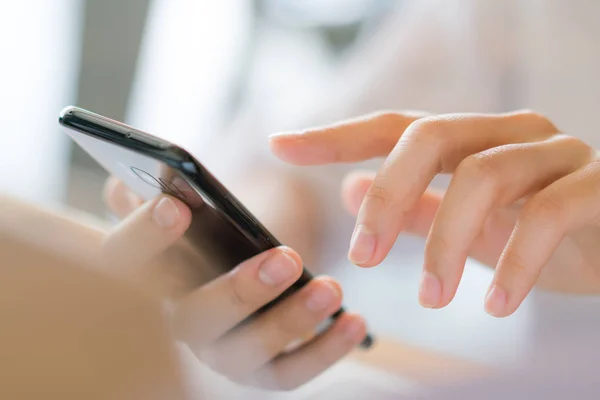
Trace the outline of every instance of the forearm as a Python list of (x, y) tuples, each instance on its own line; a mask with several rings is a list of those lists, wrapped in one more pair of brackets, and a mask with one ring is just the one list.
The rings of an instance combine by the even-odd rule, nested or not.
[(183, 399), (183, 380), (173, 344), (164, 325), (162, 312), (155, 302), (113, 279), (109, 279), (92, 271), (93, 267), (58, 255), (12, 237), (7, 231), (0, 232), (0, 317), (2, 324), (0, 331), (0, 392), (0, 398), (36, 399), (42, 397), (49, 399), (110, 398), (116, 399), (137, 398), (157, 399), (162, 398)]
[[(7, 246), (8, 242), (18, 241), (35, 248), (65, 257), (71, 260), (89, 262), (99, 247), (102, 237), (103, 221), (88, 215), (68, 211), (62, 212), (42, 208), (5, 195), (0, 195), (0, 245)], [(25, 247), (16, 247), (12, 249), (13, 258), (18, 256), (20, 250)]]

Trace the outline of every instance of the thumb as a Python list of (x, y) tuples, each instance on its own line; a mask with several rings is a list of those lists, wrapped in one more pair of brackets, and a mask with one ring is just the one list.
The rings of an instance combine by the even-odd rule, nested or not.
[(191, 221), (191, 212), (180, 200), (164, 195), (162, 195), (152, 200), (147, 202), (132, 213), (107, 234), (102, 247), (102, 254), (106, 260), (110, 260), (113, 271), (122, 276), (135, 276), (142, 272), (138, 269), (159, 256), (184, 234)]

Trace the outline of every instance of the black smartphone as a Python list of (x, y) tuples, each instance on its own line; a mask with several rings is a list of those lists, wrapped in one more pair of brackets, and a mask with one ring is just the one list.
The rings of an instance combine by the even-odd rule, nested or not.
[[(65, 129), (66, 133), (110, 173), (117, 177), (133, 191), (146, 200), (153, 198), (162, 192), (178, 198), (188, 205), (192, 212), (192, 222), (186, 234), (188, 241), (203, 261), (200, 273), (202, 282), (207, 282), (232, 269), (243, 261), (281, 244), (203, 165), (185, 150), (169, 142), (143, 132), (124, 124), (80, 108), (70, 106), (60, 111), (59, 122)], [(264, 306), (249, 318), (260, 314), (299, 289), (313, 278), (305, 267), (300, 278), (277, 298)], [(373, 342), (373, 337), (368, 333), (360, 347), (369, 348)], [(342, 307), (332, 316), (333, 320), (345, 311)]]

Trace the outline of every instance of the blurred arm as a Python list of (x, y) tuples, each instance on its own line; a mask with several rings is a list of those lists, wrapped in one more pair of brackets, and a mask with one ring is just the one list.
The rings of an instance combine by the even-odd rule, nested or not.
[[(104, 222), (97, 218), (73, 210), (61, 213), (42, 208), (6, 195), (0, 195), (0, 236), (6, 240), (19, 240), (32, 248), (36, 248), (42, 251), (47, 251), (74, 261), (91, 262), (99, 247), (103, 236), (103, 229), (107, 227)], [(14, 255), (19, 254), (16, 250), (23, 251), (24, 247), (20, 246), (10, 253)]]
[(136, 398), (159, 399), (167, 398), (184, 399), (184, 385), (175, 348), (164, 324), (162, 311), (156, 302), (114, 279), (110, 279), (100, 274), (86, 262), (95, 245), (97, 231), (66, 217), (36, 208), (13, 199), (0, 196), (0, 318), (2, 325), (0, 332), (0, 399), (93, 399), (100, 398), (123, 399)]

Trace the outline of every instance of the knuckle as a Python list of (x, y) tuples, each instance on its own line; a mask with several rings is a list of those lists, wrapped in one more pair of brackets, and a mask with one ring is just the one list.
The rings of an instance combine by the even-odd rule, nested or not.
[(371, 187), (370, 187), (365, 196), (365, 200), (373, 201), (378, 203), (384, 208), (388, 207), (393, 201), (393, 196), (389, 189), (388, 189), (383, 185), (374, 181)]
[(523, 210), (523, 215), (522, 219), (527, 222), (535, 224), (542, 228), (550, 229), (554, 228), (555, 229), (564, 225), (565, 220), (566, 208), (564, 202), (561, 197), (555, 194), (546, 194), (536, 196), (529, 201), (525, 206)]
[(578, 138), (568, 135), (560, 134), (554, 135), (554, 140), (564, 148), (571, 149), (579, 156), (588, 160), (593, 160), (596, 155), (596, 150), (585, 142)]
[(445, 232), (442, 232), (436, 229), (430, 231), (429, 237), (427, 241), (427, 248), (428, 254), (436, 258), (440, 258), (449, 252), (452, 248), (448, 237)]
[[(452, 165), (456, 167), (457, 161), (453, 160), (449, 150), (453, 147), (451, 143), (452, 137), (452, 126), (455, 125), (456, 119), (454, 116), (434, 116), (420, 119), (413, 122), (407, 129), (405, 134), (404, 143), (406, 147), (412, 147), (423, 152), (436, 161), (438, 170), (445, 171), (453, 170)], [(400, 143), (404, 142), (401, 139)]]
[(229, 289), (228, 291), (231, 304), (235, 307), (245, 310), (255, 308), (255, 307), (259, 301), (258, 297), (250, 290), (251, 284), (243, 279), (244, 275), (235, 270), (230, 273), (229, 282)]
[(577, 138), (573, 136), (562, 134), (560, 134), (555, 136), (557, 141), (561, 143), (562, 145), (571, 147), (580, 148), (589, 148), (591, 147), (578, 138)]
[[(600, 181), (600, 150), (594, 156), (595, 159), (593, 159), (585, 164), (585, 166), (581, 168), (580, 173), (580, 181), (587, 180), (592, 185), (597, 185)], [(597, 151), (593, 149), (594, 153)]]
[(477, 186), (483, 185), (495, 187), (499, 184), (500, 178), (499, 174), (500, 170), (490, 154), (479, 153), (478, 154), (470, 155), (461, 162), (459, 164), (456, 170), (456, 174), (457, 178), (466, 180)]
[(400, 133), (404, 131), (406, 126), (414, 119), (399, 113), (385, 111), (374, 115), (373, 120), (380, 135), (379, 138), (387, 143), (387, 147), (394, 147), (398, 142), (399, 137), (401, 136)]
[(540, 132), (550, 133), (554, 133), (558, 131), (557, 127), (544, 115), (538, 112), (529, 109), (525, 109), (518, 112), (514, 114), (514, 118), (520, 120), (528, 125), (532, 130)]
[(400, 114), (395, 112), (389, 111), (384, 111), (375, 115), (373, 119), (378, 123), (378, 125), (385, 129), (388, 128), (392, 128), (400, 124), (404, 121), (404, 117)]
[(512, 276), (517, 276), (524, 277), (534, 275), (533, 271), (532, 271), (524, 257), (515, 251), (511, 251), (506, 253), (503, 262), (505, 272)]
[(383, 110), (372, 115), (372, 120), (378, 124), (376, 125), (382, 129), (391, 130), (395, 130), (399, 127), (405, 127), (416, 121), (420, 119), (429, 117), (429, 115), (422, 112), (400, 112), (389, 110)]
[(407, 130), (407, 135), (411, 140), (429, 145), (434, 145), (439, 144), (445, 141), (447, 136), (444, 121), (442, 118), (436, 117), (426, 117), (412, 122)]

